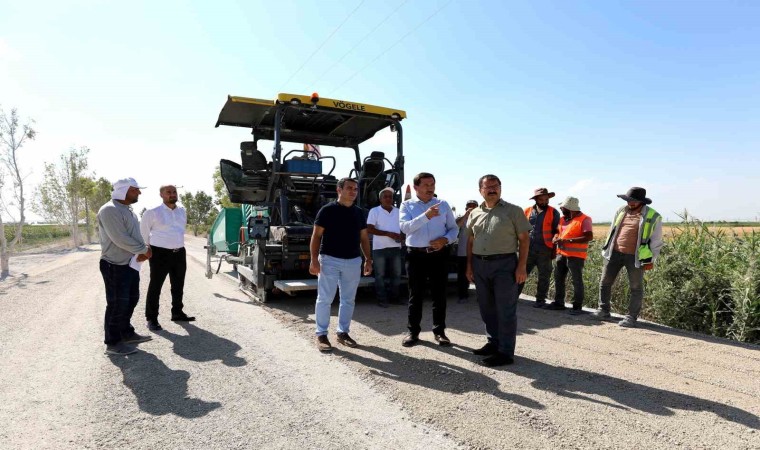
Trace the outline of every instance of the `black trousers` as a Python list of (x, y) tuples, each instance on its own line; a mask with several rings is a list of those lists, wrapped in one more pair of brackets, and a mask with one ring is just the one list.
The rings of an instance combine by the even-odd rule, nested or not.
[(139, 300), (139, 289), (140, 277), (138, 272), (126, 265), (116, 265), (100, 259), (100, 269), (105, 285), (106, 299), (107, 303), (104, 320), (105, 344), (114, 345), (130, 335), (134, 335), (134, 329), (131, 325), (131, 319), (135, 308)]
[(159, 299), (162, 287), (168, 274), (171, 286), (172, 306), (171, 317), (183, 315), (183, 292), (186, 269), (186, 252), (184, 247), (176, 251), (155, 246), (151, 246), (152, 256), (149, 260), (150, 270), (150, 279), (146, 301), (146, 318), (148, 321), (157, 320), (159, 312)]
[(448, 253), (446, 249), (431, 253), (419, 252), (408, 249), (406, 257), (407, 271), (409, 282), (408, 329), (413, 334), (419, 334), (421, 330), (422, 309), (428, 286), (429, 287), (432, 299), (433, 327), (433, 333), (438, 334), (443, 333), (446, 327), (445, 321), (446, 317), (446, 288), (448, 279), (447, 266)]
[(457, 289), (458, 299), (467, 299), (469, 295), (469, 291), (470, 281), (466, 278), (467, 260), (467, 256), (457, 256)]

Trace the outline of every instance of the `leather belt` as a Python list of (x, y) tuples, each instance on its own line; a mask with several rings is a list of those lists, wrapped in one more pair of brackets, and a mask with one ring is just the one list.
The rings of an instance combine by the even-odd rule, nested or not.
[(481, 255), (473, 254), (473, 257), (482, 260), (486, 261), (495, 260), (507, 259), (512, 257), (516, 257), (516, 253), (508, 253), (504, 254), (484, 255)]
[(407, 251), (411, 253), (435, 253), (442, 250), (446, 248), (448, 246), (445, 246), (439, 250), (435, 250), (431, 247), (407, 247)]
[(165, 248), (154, 246), (150, 246), (154, 249), (156, 249), (160, 251), (163, 251), (175, 253), (184, 250), (184, 247), (182, 247), (174, 249)]

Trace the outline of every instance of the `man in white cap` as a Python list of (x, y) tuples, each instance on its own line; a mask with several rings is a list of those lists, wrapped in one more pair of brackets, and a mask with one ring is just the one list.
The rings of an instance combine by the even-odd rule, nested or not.
[(373, 208), (369, 211), (367, 222), (367, 231), (372, 237), (372, 253), (376, 296), (380, 307), (387, 308), (390, 301), (395, 304), (399, 304), (399, 288), (402, 270), (402, 262), (401, 243), (405, 237), (401, 233), (399, 222), (399, 209), (393, 205), (394, 190), (390, 187), (386, 187), (379, 192), (380, 205)]
[(554, 273), (555, 285), (555, 298), (553, 303), (546, 307), (551, 310), (565, 310), (565, 289), (568, 270), (571, 274), (573, 286), (573, 300), (571, 314), (575, 315), (582, 314), (582, 309), (585, 293), (583, 278), (583, 270), (588, 250), (588, 244), (593, 238), (593, 224), (591, 218), (581, 212), (578, 198), (569, 196), (559, 205), (563, 217), (559, 224), (559, 233), (553, 238), (553, 242), (557, 247), (558, 256), (556, 260), (556, 268)]
[(148, 329), (152, 331), (159, 331), (163, 329), (158, 321), (160, 292), (168, 274), (170, 280), (172, 301), (171, 320), (176, 322), (181, 321), (194, 321), (196, 317), (188, 316), (183, 312), (183, 292), (186, 269), (186, 252), (184, 246), (184, 236), (187, 223), (187, 216), (185, 208), (177, 205), (178, 196), (176, 187), (172, 185), (162, 185), (159, 190), (163, 203), (157, 207), (144, 212), (140, 225), (143, 239), (150, 247), (153, 255), (149, 262), (150, 268), (150, 281), (146, 298), (146, 317)]
[(137, 334), (130, 323), (133, 312), (139, 300), (139, 271), (134, 268), (136, 262), (143, 262), (152, 256), (151, 251), (142, 238), (138, 219), (130, 206), (138, 201), (141, 188), (133, 178), (124, 178), (113, 184), (112, 200), (101, 207), (97, 215), (101, 248), (100, 270), (104, 280), (107, 302), (104, 327), (105, 333), (106, 354), (119, 355), (127, 355), (137, 351), (133, 344), (148, 341), (151, 337)]

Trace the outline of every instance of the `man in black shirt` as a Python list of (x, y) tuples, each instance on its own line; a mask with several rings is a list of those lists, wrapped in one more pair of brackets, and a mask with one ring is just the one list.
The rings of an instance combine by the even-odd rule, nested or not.
[(358, 345), (348, 334), (355, 303), (355, 295), (361, 276), (361, 254), (365, 256), (364, 275), (369, 275), (372, 271), (372, 261), (364, 211), (354, 205), (358, 192), (358, 182), (350, 178), (342, 178), (337, 185), (338, 199), (322, 207), (317, 215), (310, 244), (311, 259), (309, 269), (310, 273), (318, 276), (318, 294), (315, 306), (317, 346), (320, 351), (328, 352), (333, 349), (327, 337), (330, 318), (330, 308), (338, 288), (340, 292), (340, 303), (338, 319), (337, 342), (352, 348)]

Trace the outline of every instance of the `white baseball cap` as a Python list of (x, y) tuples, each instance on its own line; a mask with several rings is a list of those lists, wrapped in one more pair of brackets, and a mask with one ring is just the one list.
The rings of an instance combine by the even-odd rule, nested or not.
[(113, 184), (112, 199), (119, 200), (125, 200), (127, 191), (132, 187), (139, 189), (143, 189), (146, 187), (139, 186), (134, 178), (124, 178), (119, 180)]

